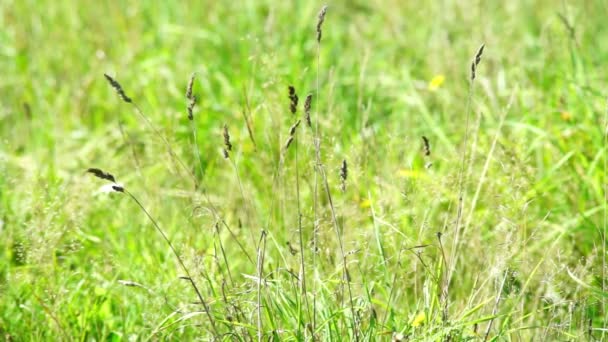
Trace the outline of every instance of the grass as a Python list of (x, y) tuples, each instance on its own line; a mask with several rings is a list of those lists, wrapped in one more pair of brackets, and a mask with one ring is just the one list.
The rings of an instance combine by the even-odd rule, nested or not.
[[(10, 1), (0, 2), (0, 89), (3, 95), (0, 105), (0, 334), (6, 340), (183, 340), (216, 338), (230, 340), (599, 340), (607, 338), (606, 232), (607, 98), (604, 62), (608, 57), (608, 45), (599, 43), (608, 31), (602, 20), (608, 12), (605, 2), (514, 2), (507, 5), (468, 1), (416, 3), (375, 1), (367, 2), (336, 1), (328, 4), (318, 45), (317, 18), (324, 3), (252, 1), (172, 4), (136, 4)], [(110, 179), (96, 179), (85, 171), (92, 167), (111, 173), (129, 193), (99, 191)], [(486, 45), (471, 83), (471, 65), (481, 44)], [(103, 74), (110, 76), (132, 102), (124, 102)], [(193, 76), (192, 94), (185, 95)], [(299, 102), (287, 90), (292, 85)]]

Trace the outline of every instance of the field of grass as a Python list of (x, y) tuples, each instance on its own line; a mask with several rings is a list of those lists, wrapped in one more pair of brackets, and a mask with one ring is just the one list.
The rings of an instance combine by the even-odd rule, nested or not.
[[(305, 1), (142, 2), (3, 0), (0, 5), (0, 338), (9, 341), (269, 340), (360, 341), (575, 341), (608, 339), (606, 240), (606, 146), (608, 31), (606, 1), (346, 1), (330, 2), (321, 25), (318, 16), (324, 3)], [(108, 174), (86, 172), (93, 167), (114, 175), (117, 185)], [(310, 94), (310, 126), (304, 103)], [(193, 74), (192, 97), (185, 92)], [(292, 85), (298, 98), (288, 95)]]

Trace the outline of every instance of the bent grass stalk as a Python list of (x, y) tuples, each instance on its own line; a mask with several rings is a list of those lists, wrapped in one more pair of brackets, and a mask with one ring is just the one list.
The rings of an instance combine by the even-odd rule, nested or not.
[(114, 183), (111, 188), (116, 192), (125, 193), (134, 201), (145, 214), (158, 232), (170, 248), (172, 252), (175, 256), (179, 264), (186, 275), (186, 280), (188, 280), (193, 288), (200, 302), (203, 306), (206, 314), (208, 318), (214, 334), (218, 335), (219, 333), (209, 307), (206, 301), (202, 295), (188, 268), (179, 254), (171, 241), (148, 211), (138, 199), (130, 192), (122, 186), (117, 184), (113, 175), (96, 168), (90, 168), (86, 171), (93, 174), (97, 177)]

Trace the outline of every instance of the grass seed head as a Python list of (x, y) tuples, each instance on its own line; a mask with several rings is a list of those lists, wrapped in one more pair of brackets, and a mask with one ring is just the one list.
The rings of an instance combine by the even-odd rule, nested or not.
[(294, 139), (294, 136), (290, 136), (286, 142), (284, 146), (284, 150), (287, 150), (290, 146), (292, 143)]
[(302, 120), (297, 120), (297, 122), (290, 127), (289, 134), (290, 136), (294, 136), (299, 125), (300, 125), (301, 121)]
[(86, 172), (91, 173), (95, 176), (102, 179), (110, 181), (114, 183), (116, 183), (115, 177), (111, 174), (100, 169), (96, 168), (90, 168), (86, 170), (88, 171)]
[(320, 11), (318, 15), (318, 19), (316, 28), (317, 34), (317, 42), (320, 43), (322, 36), (322, 26), (325, 19), (326, 14), (327, 10), (327, 5), (324, 5)]
[(473, 61), (471, 63), (471, 75), (470, 77), (471, 81), (475, 80), (477, 67), (479, 64), (486, 44), (482, 44), (478, 50), (475, 56)]
[(288, 87), (290, 103), (290, 110), (292, 114), (295, 114), (297, 110), (298, 100), (299, 100), (294, 87), (291, 85), (288, 86)]
[(429, 156), (431, 155), (431, 151), (429, 139), (425, 136), (422, 136), (423, 144), (423, 151), (425, 156)]
[(124, 102), (131, 103), (132, 99), (126, 95), (121, 85), (113, 78), (107, 74), (104, 74), (105, 77), (111, 86), (111, 87), (115, 89), (115, 90), (119, 96)]
[(193, 87), (195, 78), (195, 74), (192, 74), (187, 86), (186, 94), (186, 98), (188, 99), (192, 99), (193, 97)]
[(228, 126), (225, 124), (223, 128), (223, 134), (224, 144), (228, 152), (232, 150), (232, 146), (230, 138), (230, 135), (228, 130)]
[(193, 87), (195, 79), (195, 74), (193, 73), (188, 83), (186, 93), (186, 97), (189, 101), (187, 107), (188, 118), (191, 122), (193, 119), (193, 111), (194, 107), (196, 104), (196, 97), (193, 93)]
[(311, 108), (312, 98), (312, 94), (308, 94), (305, 99), (304, 106), (305, 119), (308, 126), (311, 127), (312, 127), (310, 114)]
[(112, 189), (117, 192), (122, 192), (120, 193), (124, 192), (124, 187), (119, 185), (114, 185), (113, 184)]
[(192, 95), (191, 95), (189, 103), (187, 107), (188, 118), (191, 122), (193, 119), (193, 111), (194, 107), (196, 104), (196, 96)]
[(340, 170), (341, 188), (342, 191), (344, 192), (346, 189), (346, 183), (348, 175), (348, 167), (346, 159), (345, 158), (342, 162)]

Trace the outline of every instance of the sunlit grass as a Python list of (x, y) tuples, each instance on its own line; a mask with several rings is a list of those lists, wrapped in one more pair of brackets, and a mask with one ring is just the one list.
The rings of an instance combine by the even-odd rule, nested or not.
[[(460, 340), (600, 340), (606, 327), (605, 250), (606, 77), (602, 65), (608, 56), (608, 45), (596, 43), (608, 33), (602, 20), (608, 9), (602, 1), (556, 5), (549, 1), (501, 3), (370, 1), (329, 3), (319, 51), (314, 30), (322, 3), (253, 1), (196, 3), (138, 4), (5, 1), (0, 4), (0, 90), (3, 95), (0, 104), (0, 331), (7, 340), (101, 340), (210, 338), (215, 332), (181, 265), (137, 205), (123, 194), (98, 191), (103, 183), (84, 173), (91, 166), (110, 172), (137, 197), (175, 247), (208, 305), (221, 338), (230, 339), (325, 340), (361, 339)], [(470, 64), (481, 43), (487, 44), (470, 94)], [(137, 107), (122, 101), (104, 77), (105, 73), (116, 79)], [(186, 87), (194, 72), (196, 104), (189, 121)], [(296, 113), (292, 115), (287, 85), (293, 85), (300, 99)], [(303, 102), (312, 93), (311, 127), (306, 124)], [(465, 145), (467, 95), (471, 94), (469, 136)], [(318, 123), (321, 144), (319, 165), (313, 143)], [(224, 126), (229, 129), (231, 149), (225, 159)], [(317, 227), (318, 247), (314, 251), (313, 230)], [(456, 250), (456, 221), (461, 223)], [(346, 159), (349, 175), (340, 175)], [(306, 295), (301, 285), (305, 270)]]

